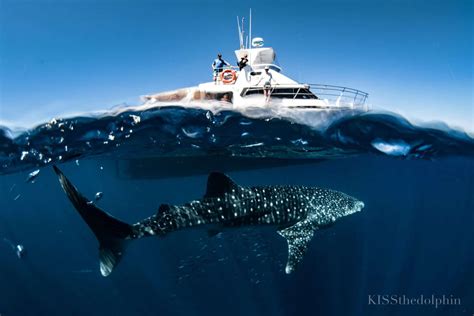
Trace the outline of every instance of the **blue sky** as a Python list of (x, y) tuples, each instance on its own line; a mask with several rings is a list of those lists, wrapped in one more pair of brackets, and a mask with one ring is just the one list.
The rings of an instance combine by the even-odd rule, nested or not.
[(267, 45), (276, 48), (278, 59), (286, 74), (303, 82), (345, 85), (369, 92), (371, 104), (376, 108), (388, 109), (422, 121), (439, 120), (474, 131), (473, 78), (473, 1), (340, 1), (235, 1), (103, 1), (77, 0), (49, 1), (0, 0), (0, 121), (21, 124), (41, 121), (60, 114), (105, 109), (124, 102), (136, 104), (140, 95), (193, 85), (211, 79), (210, 65), (218, 51), (228, 60), (234, 62), (233, 50), (238, 46), (236, 16), (248, 15), (249, 7), (253, 10), (253, 36), (263, 36)]

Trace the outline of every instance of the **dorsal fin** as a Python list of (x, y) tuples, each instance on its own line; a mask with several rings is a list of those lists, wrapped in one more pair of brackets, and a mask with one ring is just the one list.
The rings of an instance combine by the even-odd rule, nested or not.
[(157, 212), (157, 214), (161, 214), (170, 210), (171, 206), (168, 204), (161, 204), (158, 209)]
[(204, 198), (210, 198), (223, 197), (227, 193), (231, 193), (233, 190), (238, 191), (240, 187), (231, 179), (226, 175), (222, 173), (218, 172), (211, 172), (208, 177), (206, 193), (205, 192)]

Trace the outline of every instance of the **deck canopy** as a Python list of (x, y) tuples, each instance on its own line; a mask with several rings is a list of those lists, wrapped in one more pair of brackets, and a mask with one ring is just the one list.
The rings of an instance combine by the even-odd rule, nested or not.
[(242, 49), (234, 51), (238, 60), (246, 54), (248, 55), (249, 63), (250, 66), (255, 69), (260, 69), (266, 66), (270, 67), (276, 71), (280, 71), (280, 67), (275, 64), (276, 55), (273, 48), (267, 47), (262, 48)]

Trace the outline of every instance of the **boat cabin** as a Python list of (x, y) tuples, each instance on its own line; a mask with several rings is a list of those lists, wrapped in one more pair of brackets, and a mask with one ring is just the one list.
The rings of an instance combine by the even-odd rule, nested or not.
[[(175, 91), (145, 96), (143, 98), (145, 102), (155, 102), (182, 103), (186, 105), (197, 106), (193, 102), (213, 100), (228, 104), (236, 108), (248, 106), (266, 106), (270, 103), (274, 103), (280, 106), (292, 108), (335, 109), (363, 107), (367, 98), (368, 94), (358, 90), (341, 86), (306, 84), (297, 82), (282, 73), (282, 68), (276, 63), (276, 54), (273, 48), (264, 46), (264, 39), (257, 37), (252, 39), (251, 46), (244, 44), (243, 31), (239, 23), (240, 48), (235, 51), (236, 60), (240, 61), (242, 57), (247, 56), (248, 62), (246, 66), (240, 70), (237, 66), (226, 67), (219, 74), (216, 81), (202, 83), (195, 87), (180, 89)], [(269, 87), (264, 85), (268, 78), (264, 69), (268, 67), (271, 78)], [(264, 98), (265, 90), (269, 91), (269, 98)]]

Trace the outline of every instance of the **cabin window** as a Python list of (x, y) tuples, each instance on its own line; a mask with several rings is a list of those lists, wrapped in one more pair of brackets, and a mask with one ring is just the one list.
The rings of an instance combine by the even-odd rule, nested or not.
[[(303, 88), (273, 88), (271, 91), (271, 98), (292, 99), (318, 99), (318, 97), (312, 93), (309, 89)], [(250, 88), (243, 92), (242, 96), (257, 95), (263, 95), (264, 93), (263, 88)]]
[(242, 96), (256, 95), (260, 94), (263, 95), (264, 93), (263, 89), (261, 88), (258, 88), (254, 89), (249, 89), (243, 92)]
[(204, 95), (203, 99), (208, 100), (214, 100), (232, 103), (233, 99), (233, 93), (229, 91), (229, 92), (218, 93), (206, 92)]

